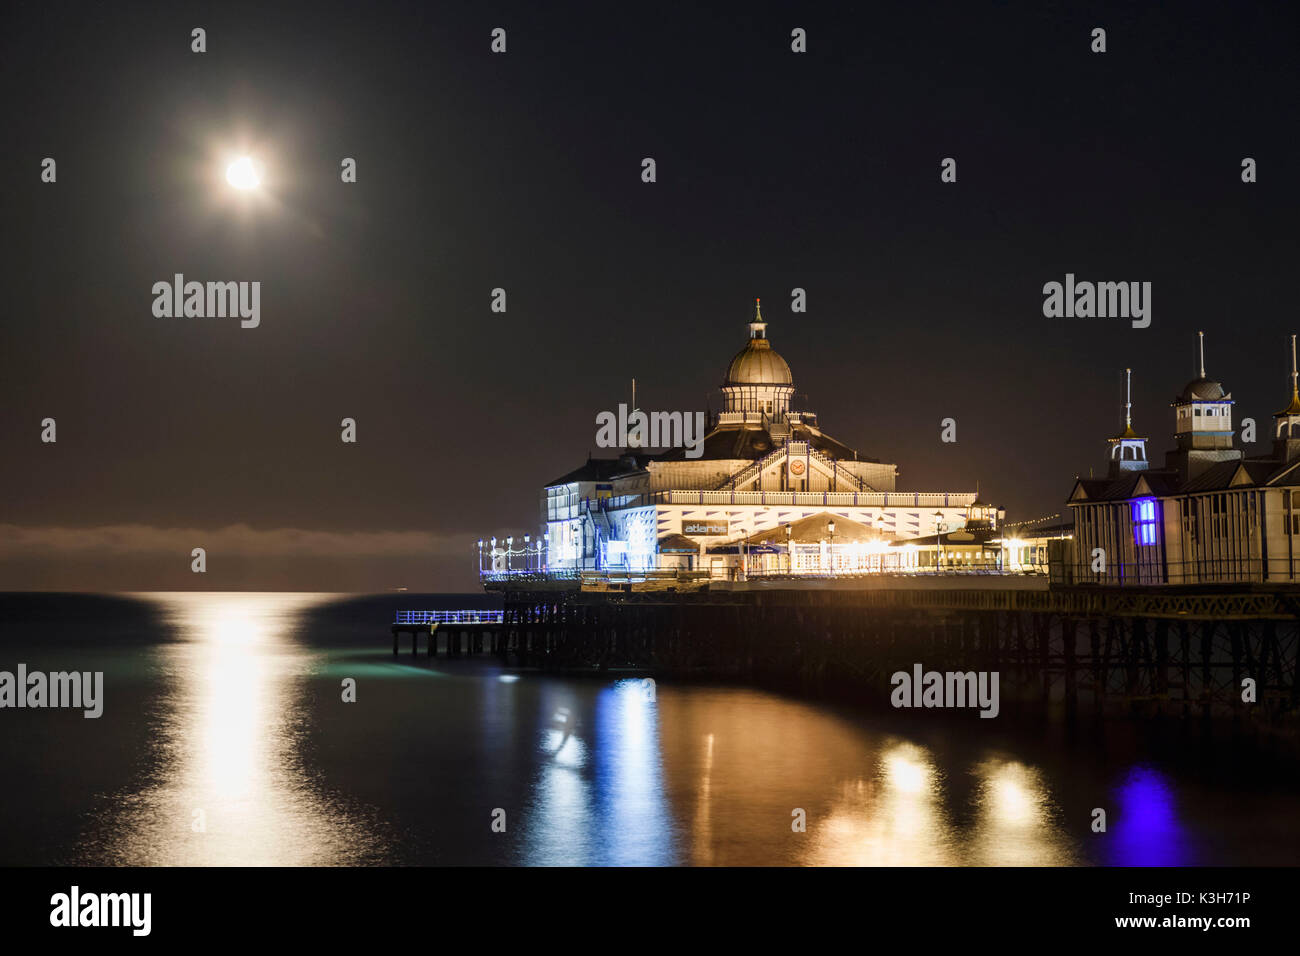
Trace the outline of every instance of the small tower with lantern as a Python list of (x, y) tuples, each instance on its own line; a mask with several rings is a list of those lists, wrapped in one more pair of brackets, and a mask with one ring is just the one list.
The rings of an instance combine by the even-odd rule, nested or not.
[(1296, 354), (1296, 334), (1291, 336), (1291, 348), (1292, 368), (1291, 373), (1292, 395), (1288, 406), (1275, 414), (1274, 457), (1284, 464), (1300, 458), (1300, 388), (1298, 390)]
[(1131, 408), (1131, 369), (1126, 367), (1125, 399), (1125, 427), (1120, 434), (1109, 439), (1109, 477), (1117, 478), (1128, 472), (1148, 470), (1149, 465), (1147, 454), (1147, 438), (1137, 434), (1132, 427)]

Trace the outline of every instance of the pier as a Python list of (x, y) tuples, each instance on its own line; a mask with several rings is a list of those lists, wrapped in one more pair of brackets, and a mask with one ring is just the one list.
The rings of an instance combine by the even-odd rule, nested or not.
[[(566, 672), (625, 670), (677, 677), (753, 681), (808, 692), (887, 701), (891, 675), (919, 663), (932, 670), (998, 672), (1003, 696), (1015, 709), (1101, 715), (1232, 717), (1291, 727), (1300, 708), (1297, 653), (1300, 648), (1300, 595), (1293, 586), (1239, 585), (1192, 588), (1118, 588), (1051, 585), (1041, 576), (875, 576), (869, 579), (813, 578), (736, 581), (679, 580), (680, 590), (661, 575), (639, 581), (574, 578), (507, 579), (487, 584), (505, 600), (502, 611), (401, 611), (392, 625), (394, 655), (403, 635), (410, 634), (412, 655), (425, 635), (427, 656), (494, 654), (508, 665)], [(1242, 699), (1245, 679), (1254, 680), (1254, 702)]]
[[(1292, 720), (1300, 705), (1296, 663), (1300, 634), (1300, 596), (1292, 586), (1241, 585), (1190, 589), (1059, 587), (1034, 578), (895, 580), (879, 577), (869, 582), (838, 580), (723, 582), (681, 591), (630, 585), (615, 591), (565, 581), (494, 584), (506, 601), (497, 652), (517, 665), (570, 670), (632, 668), (657, 673), (773, 682), (807, 691), (888, 697), (890, 675), (920, 662), (931, 669), (999, 672), (1004, 696), (1025, 705), (1077, 714), (1081, 712), (1215, 716), (1252, 714), (1263, 721)], [(1243, 679), (1255, 681), (1255, 703), (1243, 702)]]
[(427, 636), (427, 656), (436, 656), (440, 635), (444, 636), (443, 645), (446, 656), (451, 657), (483, 653), (487, 641), (487, 649), (497, 654), (503, 619), (503, 610), (446, 610), (441, 611), (398, 611), (391, 628), (393, 639), (393, 654), (398, 655), (401, 636), (409, 633), (411, 640), (411, 655), (417, 655), (420, 635)]

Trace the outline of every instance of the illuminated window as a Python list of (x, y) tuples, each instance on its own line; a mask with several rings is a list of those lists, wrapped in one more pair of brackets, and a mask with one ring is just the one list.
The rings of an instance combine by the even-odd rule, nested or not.
[(1155, 503), (1154, 499), (1139, 499), (1131, 503), (1135, 543), (1140, 546), (1145, 545), (1154, 545), (1156, 541), (1156, 522)]

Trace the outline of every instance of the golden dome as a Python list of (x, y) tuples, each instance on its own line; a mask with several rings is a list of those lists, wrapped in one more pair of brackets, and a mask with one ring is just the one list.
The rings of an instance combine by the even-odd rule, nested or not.
[(723, 387), (739, 385), (762, 385), (793, 386), (792, 372), (784, 358), (772, 348), (766, 336), (766, 324), (761, 315), (760, 301), (756, 300), (755, 318), (750, 324), (750, 339), (745, 348), (738, 352), (732, 360), (723, 383)]
[(793, 382), (791, 370), (782, 356), (773, 349), (765, 338), (751, 339), (749, 344), (735, 356), (731, 362), (723, 386), (762, 384), (791, 386)]

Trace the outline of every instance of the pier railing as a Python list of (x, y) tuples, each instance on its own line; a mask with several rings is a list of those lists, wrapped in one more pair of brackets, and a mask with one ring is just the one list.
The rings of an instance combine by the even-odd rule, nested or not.
[(712, 576), (709, 570), (691, 571), (680, 569), (660, 569), (632, 570), (612, 569), (608, 570), (582, 572), (582, 579), (585, 584), (612, 583), (633, 583), (647, 581), (673, 582), (678, 581), (708, 581)]
[(902, 508), (965, 507), (973, 503), (977, 495), (972, 493), (830, 492), (797, 492), (785, 491), (749, 492), (724, 490), (702, 491), (671, 490), (651, 493), (641, 496), (645, 503), (692, 505), (738, 504), (875, 507)]
[(739, 569), (730, 569), (729, 579), (770, 579), (791, 580), (822, 579), (875, 579), (890, 578), (990, 576), (997, 577), (1046, 577), (1046, 568), (1033, 566), (1007, 568), (994, 564), (976, 564), (967, 566), (959, 565), (939, 567), (930, 566), (908, 567), (816, 569), (791, 571), (782, 569), (772, 570), (751, 570), (743, 574)]
[(503, 622), (503, 610), (455, 610), (433, 611), (397, 611), (393, 624), (406, 625), (443, 624), (483, 624)]
[(574, 569), (555, 569), (553, 570), (538, 570), (480, 571), (480, 577), (483, 581), (490, 582), (510, 581), (515, 582), (579, 580), (584, 572)]

